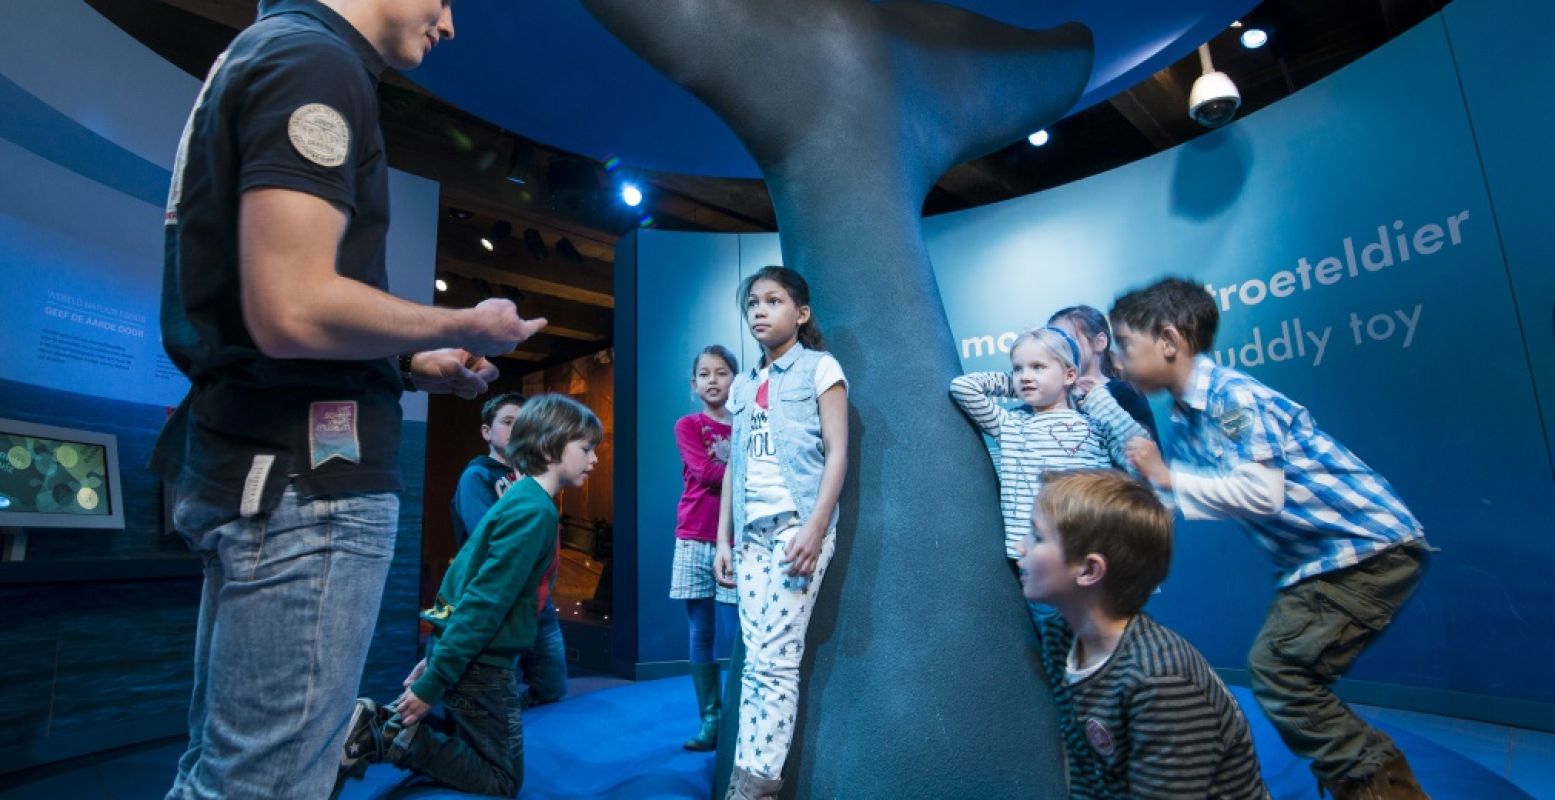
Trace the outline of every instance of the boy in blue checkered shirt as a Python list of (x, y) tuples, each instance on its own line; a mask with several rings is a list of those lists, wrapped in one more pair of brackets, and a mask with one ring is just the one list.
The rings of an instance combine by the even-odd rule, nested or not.
[(1137, 438), (1129, 444), (1129, 458), (1139, 473), (1163, 492), (1169, 492), (1187, 519), (1234, 519), (1265, 548), (1282, 571), (1277, 594), (1248, 657), (1253, 694), (1290, 749), (1308, 759), (1321, 785), (1336, 798), (1426, 798), (1396, 744), (1350, 711), (1329, 688), (1388, 624), (1418, 584), (1428, 553), (1421, 527), (1386, 480), (1317, 426), (1307, 409), (1243, 373), (1219, 366), (1207, 355), (1218, 327), (1218, 310), (1201, 283), (1170, 277), (1119, 298), (1110, 314), (1126, 377), (1143, 392), (1169, 391), (1174, 400), (1165, 461), (1153, 442)]

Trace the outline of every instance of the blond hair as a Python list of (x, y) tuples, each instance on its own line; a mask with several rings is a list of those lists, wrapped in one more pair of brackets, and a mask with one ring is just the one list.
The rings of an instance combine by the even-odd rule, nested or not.
[(1166, 578), (1170, 567), (1173, 528), (1171, 514), (1150, 488), (1116, 470), (1079, 470), (1046, 474), (1036, 506), (1058, 533), (1065, 561), (1075, 565), (1093, 553), (1102, 557), (1108, 566), (1100, 587), (1107, 610), (1121, 617), (1137, 615), (1157, 586)]

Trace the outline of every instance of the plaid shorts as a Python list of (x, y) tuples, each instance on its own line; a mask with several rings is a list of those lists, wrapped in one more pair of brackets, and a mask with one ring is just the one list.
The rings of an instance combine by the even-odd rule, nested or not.
[(716, 553), (716, 543), (685, 539), (677, 539), (673, 560), (670, 594), (671, 599), (698, 599), (712, 597), (718, 602), (735, 604), (738, 592), (732, 587), (726, 587), (716, 584), (713, 573), (713, 564)]

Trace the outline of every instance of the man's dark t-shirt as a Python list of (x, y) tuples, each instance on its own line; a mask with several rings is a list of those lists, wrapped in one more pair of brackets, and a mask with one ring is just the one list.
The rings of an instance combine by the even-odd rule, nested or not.
[(370, 43), (344, 19), (314, 0), (266, 2), (262, 19), (241, 33), (214, 65), (189, 120), (175, 165), (167, 212), (162, 314), (163, 343), (171, 359), (192, 382), (190, 392), (167, 422), (153, 455), (152, 468), (164, 479), (235, 515), (271, 511), (290, 481), (304, 497), (399, 490), (400, 380), (392, 360), (336, 361), (268, 358), (259, 351), (245, 324), (241, 303), (237, 224), (241, 195), (251, 189), (278, 187), (318, 196), (348, 213), (349, 221), (339, 246), (336, 269), (340, 275), (386, 291), (385, 246), (389, 219), (386, 159), (378, 123), (377, 79), (386, 64)]

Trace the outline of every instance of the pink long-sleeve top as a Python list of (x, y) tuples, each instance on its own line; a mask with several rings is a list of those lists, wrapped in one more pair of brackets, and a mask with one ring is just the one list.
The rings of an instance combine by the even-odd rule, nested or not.
[(729, 458), (732, 427), (701, 412), (681, 417), (675, 424), (675, 437), (682, 458), (684, 489), (679, 503), (676, 533), (677, 538), (711, 542), (716, 540), (722, 482)]

